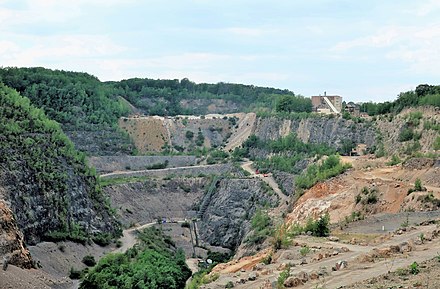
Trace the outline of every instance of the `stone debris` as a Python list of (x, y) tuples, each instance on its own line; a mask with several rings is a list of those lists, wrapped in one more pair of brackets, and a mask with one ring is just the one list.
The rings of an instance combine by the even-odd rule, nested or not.
[(343, 270), (343, 269), (348, 267), (348, 265), (347, 261), (343, 260), (341, 260), (336, 263), (334, 267), (332, 267), (332, 271), (336, 271)]

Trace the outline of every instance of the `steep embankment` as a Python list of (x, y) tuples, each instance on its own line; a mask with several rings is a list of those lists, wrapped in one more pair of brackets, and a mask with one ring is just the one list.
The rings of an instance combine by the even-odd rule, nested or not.
[(170, 180), (150, 179), (128, 183), (109, 185), (104, 188), (105, 192), (109, 194), (112, 204), (117, 210), (123, 221), (126, 225), (135, 224), (142, 224), (156, 221), (163, 218), (168, 220), (190, 218), (189, 211), (194, 210), (197, 203), (199, 203), (204, 193), (209, 185), (209, 178), (191, 178), (177, 177)]
[(85, 156), (75, 151), (73, 145), (63, 133), (57, 123), (48, 119), (42, 111), (31, 106), (28, 99), (20, 96), (17, 92), (0, 84), (0, 139), (0, 188), (0, 199), (4, 199), (8, 202), (15, 216), (18, 227), (23, 232), (26, 243), (34, 244), (44, 239), (70, 239), (84, 242), (87, 238), (98, 239), (105, 239), (119, 233), (119, 226), (115, 218), (110, 212), (110, 208), (97, 183), (96, 178), (91, 170), (85, 165)]
[(238, 118), (232, 115), (227, 116), (217, 115), (208, 115), (201, 117), (192, 116), (162, 117), (158, 116), (138, 117), (124, 117), (119, 120), (119, 126), (128, 133), (133, 140), (138, 151), (143, 152), (156, 152), (168, 149), (179, 151), (192, 151), (201, 147), (213, 148), (221, 146), (231, 135), (236, 129), (236, 122)]
[(292, 133), (296, 134), (299, 139), (306, 143), (325, 144), (334, 148), (341, 148), (343, 140), (349, 140), (356, 144), (365, 144), (370, 148), (376, 143), (376, 132), (371, 122), (365, 122), (357, 123), (352, 120), (347, 120), (341, 117), (333, 117), (316, 115), (307, 118), (299, 119), (284, 119), (275, 117), (263, 118), (258, 118), (255, 131), (255, 135), (264, 140), (274, 140)]
[(266, 186), (264, 186), (262, 181), (257, 179), (224, 179), (218, 182), (217, 187), (209, 201), (205, 212), (203, 213), (200, 224), (200, 231), (201, 239), (212, 245), (226, 247), (232, 249), (236, 249), (241, 243), (246, 235), (250, 230), (250, 220), (257, 209), (265, 206), (274, 207), (278, 202), (278, 196)]
[(39, 67), (33, 68), (22, 68), (6, 67), (0, 69), (0, 81), (9, 87), (16, 89), (20, 94), (30, 99), (31, 104), (43, 110), (49, 118), (60, 123), (64, 131), (75, 144), (76, 148), (91, 155), (113, 155), (130, 154), (133, 147), (127, 136), (116, 128), (117, 121), (120, 116), (128, 114), (130, 109), (125, 101), (118, 97), (118, 93), (101, 82), (95, 77), (86, 73), (81, 73), (47, 69)]
[(393, 116), (393, 114), (376, 116), (376, 121), (377, 127), (381, 133), (381, 143), (383, 144), (385, 152), (389, 154), (396, 154), (401, 155), (405, 154), (409, 155), (420, 150), (424, 152), (431, 151), (433, 150), (435, 141), (440, 138), (439, 129), (440, 131), (440, 108), (430, 107), (407, 108), (397, 115)]
[(23, 236), (18, 228), (14, 218), (12, 212), (4, 202), (0, 200), (0, 257), (2, 260), (3, 268), (7, 268), (7, 264), (11, 264), (23, 268), (28, 268), (28, 269), (33, 267), (32, 259), (29, 252), (24, 243)]

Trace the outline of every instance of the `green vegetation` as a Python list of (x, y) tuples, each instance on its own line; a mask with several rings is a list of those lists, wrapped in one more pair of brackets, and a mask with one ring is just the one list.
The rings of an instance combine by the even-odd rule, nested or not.
[(218, 150), (214, 149), (212, 150), (211, 150), (207, 159), (207, 164), (213, 164), (218, 163), (225, 162), (229, 156), (229, 154), (221, 150)]
[(302, 257), (304, 257), (308, 255), (311, 251), (310, 246), (309, 248), (306, 244), (306, 246), (301, 247), (299, 251)]
[(277, 287), (275, 288), (279, 289), (283, 289), (285, 288), (284, 283), (286, 279), (290, 276), (290, 265), (287, 265), (286, 269), (283, 270), (280, 274), (277, 280), (277, 284), (276, 282)]
[(311, 218), (308, 219), (306, 225), (302, 226), (298, 224), (294, 224), (290, 229), (288, 233), (291, 236), (297, 236), (297, 235), (309, 232), (314, 236), (319, 237), (324, 237), (329, 235), (330, 231), (330, 217), (328, 213), (322, 215), (318, 220), (314, 220)]
[(274, 237), (273, 246), (275, 251), (276, 251), (283, 248), (284, 249), (291, 245), (291, 241), (288, 237), (288, 229), (287, 225), (283, 223), (283, 224), (278, 225), (274, 232)]
[(416, 275), (420, 272), (419, 265), (417, 262), (413, 262), (410, 266), (409, 270), (411, 274)]
[(210, 273), (206, 270), (201, 270), (193, 275), (191, 280), (187, 286), (186, 285), (185, 289), (198, 289), (201, 285), (208, 284), (218, 279), (219, 278), (219, 274), (218, 273), (212, 274), (208, 274)]
[(419, 196), (419, 200), (423, 202), (424, 203), (431, 203), (434, 207), (435, 208), (439, 208), (440, 206), (440, 199), (434, 197), (433, 192), (429, 192), (429, 193), (423, 196)]
[[(383, 114), (392, 113), (396, 114), (403, 110), (404, 108), (428, 105), (436, 107), (440, 107), (440, 86), (436, 86), (424, 84), (422, 84), (416, 87), (415, 91), (402, 92), (395, 101), (391, 102), (377, 103), (372, 103), (370, 102), (361, 104), (361, 111), (367, 112), (370, 115), (379, 115)], [(419, 115), (415, 114), (414, 117), (419, 117)]]
[(434, 142), (433, 147), (434, 150), (440, 150), (440, 136), (437, 136)]
[(82, 262), (87, 266), (91, 267), (96, 265), (96, 261), (94, 257), (95, 256), (87, 255), (83, 257)]
[(258, 208), (251, 221), (251, 226), (253, 233), (247, 238), (245, 242), (250, 245), (254, 245), (263, 243), (266, 238), (272, 235), (273, 231), (272, 226), (272, 221), (266, 212)]
[(304, 172), (296, 178), (296, 187), (302, 189), (306, 189), (310, 188), (315, 184), (320, 181), (322, 181), (338, 175), (346, 171), (347, 169), (351, 168), (351, 164), (344, 164), (340, 161), (340, 157), (336, 155), (330, 155), (321, 165), (315, 164), (310, 165), (305, 172)]
[(278, 112), (285, 112), (289, 113), (294, 112), (311, 112), (312, 110), (312, 106), (311, 99), (309, 98), (304, 98), (303, 96), (287, 95), (281, 95), (283, 96), (279, 97), (276, 103), (276, 108), (274, 109)]
[[(274, 170), (278, 170), (293, 173), (298, 173), (301, 171), (294, 166), (300, 161), (317, 155), (320, 156), (335, 153), (334, 149), (330, 148), (326, 145), (318, 144), (305, 143), (298, 139), (295, 134), (289, 134), (288, 136), (272, 141), (263, 141), (253, 134), (243, 143), (242, 148), (236, 148), (232, 154), (234, 158), (249, 157), (256, 161), (259, 171), (263, 173)], [(269, 154), (273, 154), (273, 156), (269, 158), (257, 158), (253, 156), (251, 152), (253, 149), (264, 150)]]
[[(100, 187), (97, 182), (95, 170), (88, 167), (84, 154), (75, 150), (73, 144), (62, 131), (58, 123), (47, 118), (43, 111), (32, 106), (28, 98), (22, 97), (15, 91), (0, 83), (0, 161), (9, 172), (17, 172), (17, 167), (21, 167), (21, 172), (27, 175), (16, 182), (32, 183), (40, 198), (42, 195), (46, 206), (50, 209), (51, 218), (59, 221), (59, 226), (49, 226), (41, 229), (41, 233), (49, 240), (71, 240), (85, 243), (90, 236), (83, 226), (78, 225), (70, 212), (69, 190), (79, 182), (87, 189), (88, 196), (93, 203), (93, 207), (98, 211), (112, 213), (108, 200), (104, 196)], [(31, 210), (29, 197), (22, 196), (14, 199), (17, 207), (27, 210)], [(34, 222), (35, 215), (26, 214), (27, 222)], [(39, 230), (33, 229), (32, 233), (27, 232), (31, 235)]]
[(115, 126), (119, 117), (127, 114), (128, 110), (127, 106), (121, 99), (117, 97), (118, 91), (109, 86), (102, 83), (95, 77), (85, 73), (70, 72), (40, 68), (17, 68), (9, 67), (0, 69), (0, 81), (6, 85), (17, 90), (23, 96), (28, 97), (33, 105), (44, 110), (48, 117), (62, 124), (64, 128), (71, 129), (80, 129), (87, 130)]
[[(223, 263), (228, 262), (231, 256), (229, 254), (216, 252), (208, 251), (207, 259), (211, 259), (213, 263), (209, 265), (205, 263), (200, 270), (192, 276), (191, 280), (185, 288), (186, 289), (198, 289), (201, 285), (208, 284), (214, 281), (219, 278), (219, 273), (209, 274), (214, 267), (219, 263)], [(230, 287), (225, 288), (233, 288), (234, 286)]]
[(194, 134), (193, 132), (188, 130), (189, 131), (186, 131), (185, 135), (188, 140), (192, 140), (194, 138)]
[(363, 187), (360, 194), (357, 195), (355, 200), (356, 202), (356, 204), (360, 202), (361, 203), (364, 205), (370, 204), (374, 204), (378, 202), (378, 191), (375, 187), (370, 189), (367, 187)]
[(386, 165), (391, 166), (393, 166), (398, 164), (402, 162), (402, 160), (396, 155), (392, 155), (391, 159), (390, 161), (386, 163)]
[(159, 289), (173, 288), (177, 289), (184, 288), (186, 280), (190, 277), (191, 272), (185, 263), (185, 257), (182, 251), (176, 249), (170, 237), (164, 235), (160, 229), (151, 227), (146, 229), (138, 235), (140, 243), (123, 254), (120, 253), (110, 254), (102, 258), (94, 268), (90, 269), (88, 273), (83, 277), (80, 287), (84, 289), (89, 288), (106, 289), (115, 288), (132, 288)]
[[(235, 84), (222, 82), (215, 84), (209, 84), (205, 83), (197, 84), (185, 78), (181, 80), (176, 79), (172, 80), (158, 80), (134, 78), (117, 82), (110, 82), (104, 83), (120, 95), (124, 95), (132, 104), (141, 109), (147, 114), (167, 115), (190, 114), (198, 115), (208, 113), (207, 105), (193, 105), (192, 100), (200, 100), (203, 104), (203, 100), (221, 99), (234, 104), (239, 107), (239, 111), (255, 111), (261, 109), (265, 110), (270, 109), (275, 109), (278, 98), (287, 95), (291, 96), (295, 95), (291, 91), (250, 85)], [(182, 99), (190, 105), (182, 105)]]
[(409, 189), (407, 194), (409, 195), (410, 194), (414, 192), (420, 192), (428, 190), (424, 187), (423, 186), (421, 180), (418, 178), (417, 178), (414, 184), (414, 187)]

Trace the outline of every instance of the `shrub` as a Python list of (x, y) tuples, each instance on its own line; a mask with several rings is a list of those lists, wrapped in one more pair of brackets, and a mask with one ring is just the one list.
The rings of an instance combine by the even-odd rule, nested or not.
[(306, 246), (302, 247), (301, 247), (299, 251), (301, 255), (301, 256), (305, 257), (306, 256), (310, 253), (311, 250), (310, 247)]
[(409, 140), (413, 139), (414, 135), (414, 133), (413, 129), (409, 128), (406, 128), (402, 129), (399, 135), (398, 140), (401, 142), (409, 141)]
[(97, 264), (96, 263), (94, 256), (88, 255), (87, 255), (83, 257), (82, 262), (87, 266), (91, 267)]
[(358, 204), (362, 199), (361, 195), (359, 194), (357, 195), (356, 195), (355, 199), (355, 203)]
[(185, 135), (187, 139), (191, 140), (192, 138), (193, 140), (194, 134), (193, 132), (188, 130), (189, 131), (186, 131)]
[(82, 271), (80, 270), (74, 269), (72, 266), (69, 273), (69, 278), (72, 279), (76, 280), (81, 278), (82, 276)]
[(390, 166), (393, 166), (398, 164), (401, 163), (401, 159), (396, 155), (392, 155), (391, 160), (389, 162), (385, 163)]
[[(272, 254), (269, 254), (261, 260), (262, 263), (266, 265), (271, 264), (272, 260)], [(439, 260), (440, 262), (440, 259)]]
[(410, 266), (410, 273), (414, 275), (416, 275), (420, 272), (419, 265), (417, 262), (413, 262)]
[(284, 283), (286, 279), (290, 276), (290, 265), (288, 265), (285, 270), (282, 271), (279, 276), (277, 280), (277, 289), (283, 289), (284, 287)]
[(437, 136), (434, 142), (433, 147), (434, 150), (440, 150), (440, 136)]
[(377, 203), (378, 199), (378, 197), (376, 193), (372, 192), (367, 196), (367, 203), (369, 204), (373, 204)]
[(330, 217), (328, 213), (324, 214), (326, 215), (321, 216), (318, 220), (314, 221), (311, 219), (309, 219), (304, 229), (305, 232), (311, 232), (313, 236), (319, 237), (323, 237), (328, 236), (330, 231), (329, 226)]
[(422, 191), (423, 189), (422, 183), (420, 179), (418, 177), (415, 182), (414, 187), (416, 191)]
[(102, 233), (97, 233), (92, 239), (94, 242), (100, 246), (104, 247), (110, 244), (112, 240), (112, 236), (110, 234)]

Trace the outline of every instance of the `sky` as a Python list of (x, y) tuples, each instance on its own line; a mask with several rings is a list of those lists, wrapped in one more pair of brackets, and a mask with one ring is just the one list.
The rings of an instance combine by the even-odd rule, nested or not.
[(189, 0), (0, 0), (0, 66), (29, 67), (40, 66), (55, 69), (86, 72), (96, 76), (102, 81), (132, 78), (175, 79), (187, 78), (198, 83), (231, 82), (288, 89), (305, 96), (324, 94), (341, 95), (344, 100), (360, 102), (394, 100), (400, 92), (414, 89), (419, 83), (440, 84), (440, 0), (374, 0), (364, 1), (342, 0), (272, 1), (225, 0), (221, 1)]

